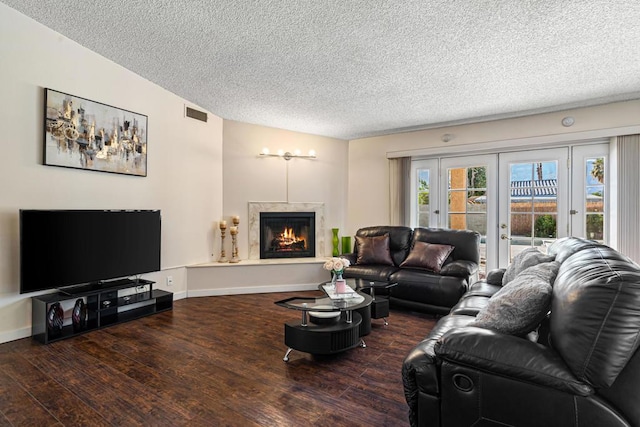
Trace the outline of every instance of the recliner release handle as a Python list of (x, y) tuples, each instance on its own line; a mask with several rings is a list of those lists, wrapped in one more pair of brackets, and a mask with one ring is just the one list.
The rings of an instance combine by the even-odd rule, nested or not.
[(474, 384), (471, 378), (466, 375), (460, 374), (454, 374), (452, 378), (454, 386), (459, 390), (463, 392), (469, 392), (473, 390)]

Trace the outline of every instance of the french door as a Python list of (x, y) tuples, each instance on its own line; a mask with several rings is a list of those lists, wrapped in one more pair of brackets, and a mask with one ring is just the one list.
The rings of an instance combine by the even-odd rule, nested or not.
[(413, 227), (439, 227), (439, 216), (440, 212), (439, 207), (439, 159), (431, 159), (425, 160), (413, 161), (411, 171), (411, 192), (412, 196), (410, 214), (410, 220)]
[(609, 202), (609, 195), (608, 182), (609, 178), (608, 167), (608, 158), (609, 148), (607, 143), (572, 147), (572, 192), (569, 222), (571, 235), (599, 241), (606, 244), (609, 240)]
[(538, 247), (545, 252), (547, 246), (557, 238), (567, 236), (569, 232), (568, 216), (569, 204), (569, 148), (561, 148), (503, 153), (499, 155), (499, 192), (500, 196), (498, 220), (499, 224), (499, 251), (498, 264), (502, 267), (506, 266), (516, 254), (528, 247)]
[(494, 201), (497, 175), (496, 170), (497, 155), (481, 155), (470, 157), (456, 157), (416, 161), (412, 162), (412, 173), (411, 192), (414, 196), (413, 200), (411, 222), (412, 226), (457, 229), (467, 229), (479, 232), (481, 236), (481, 270), (495, 268), (496, 256), (492, 256), (495, 248), (495, 236), (488, 232), (496, 227), (496, 210)]
[(443, 213), (440, 218), (440, 227), (452, 229), (466, 229), (476, 231), (481, 235), (480, 254), (481, 263), (480, 270), (487, 271), (496, 267), (493, 263), (496, 257), (492, 253), (495, 246), (495, 233), (489, 232), (496, 227), (495, 191), (497, 179), (496, 169), (497, 155), (480, 155), (460, 157), (441, 158), (440, 206)]

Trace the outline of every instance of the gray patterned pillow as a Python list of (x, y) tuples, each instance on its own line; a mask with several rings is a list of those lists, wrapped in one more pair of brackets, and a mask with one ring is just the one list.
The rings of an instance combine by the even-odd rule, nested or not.
[(551, 283), (555, 280), (560, 264), (556, 262), (551, 262), (530, 267), (519, 274), (516, 278), (493, 295), (486, 306), (479, 311), (472, 325), (495, 330), (507, 334), (523, 336), (537, 328), (549, 311), (551, 305), (552, 289)]
[(553, 261), (556, 257), (549, 255), (542, 254), (537, 248), (530, 247), (532, 248), (527, 248), (514, 257), (511, 263), (507, 268), (502, 279), (502, 285), (504, 286), (515, 278), (519, 273), (532, 266), (542, 263)]

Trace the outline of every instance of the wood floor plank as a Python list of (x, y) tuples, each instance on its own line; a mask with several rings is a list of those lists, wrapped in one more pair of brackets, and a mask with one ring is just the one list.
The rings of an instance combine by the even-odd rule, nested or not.
[(30, 426), (34, 425), (51, 426), (62, 426), (54, 416), (50, 413), (16, 381), (8, 375), (4, 373), (0, 373), (0, 412), (4, 421), (13, 426)]
[[(431, 316), (392, 309), (388, 327), (374, 318), (371, 333), (364, 337), (367, 348), (358, 347), (336, 355), (320, 356), (294, 351), (288, 363), (284, 363), (284, 322), (299, 319), (299, 312), (276, 306), (275, 301), (291, 297), (291, 293), (263, 294), (192, 298), (176, 301), (172, 310), (43, 346), (28, 338), (0, 345), (0, 425), (60, 425), (249, 426), (408, 426), (401, 376), (402, 361), (409, 350), (425, 337), (437, 320)], [(294, 295), (319, 296), (319, 291), (306, 291)]]

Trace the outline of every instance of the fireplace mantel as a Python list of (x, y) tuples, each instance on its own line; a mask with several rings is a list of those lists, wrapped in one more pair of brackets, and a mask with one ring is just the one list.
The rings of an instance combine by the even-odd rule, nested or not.
[(316, 250), (316, 256), (324, 256), (324, 244), (326, 231), (325, 228), (324, 203), (298, 203), (276, 202), (249, 202), (249, 260), (260, 260), (260, 247), (259, 243), (260, 235), (260, 212), (315, 212)]

